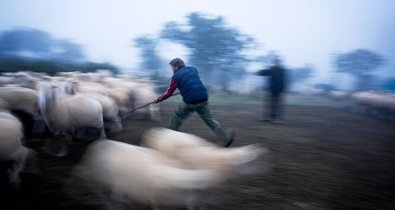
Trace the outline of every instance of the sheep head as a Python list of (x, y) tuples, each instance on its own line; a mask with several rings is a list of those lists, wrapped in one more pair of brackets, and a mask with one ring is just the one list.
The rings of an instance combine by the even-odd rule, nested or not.
[(77, 93), (78, 85), (79, 85), (78, 81), (71, 79), (67, 79), (67, 80), (64, 85), (64, 90), (65, 94), (71, 95), (75, 95)]
[(51, 83), (47, 82), (41, 82), (38, 84), (38, 88), (39, 106), (40, 110), (43, 112), (47, 111), (50, 105), (56, 104), (55, 103), (59, 93), (60, 95), (61, 93), (61, 91), (59, 87)]

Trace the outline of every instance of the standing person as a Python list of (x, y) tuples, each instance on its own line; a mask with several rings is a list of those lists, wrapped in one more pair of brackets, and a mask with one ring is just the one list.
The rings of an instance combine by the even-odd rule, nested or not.
[(268, 69), (259, 70), (255, 75), (262, 76), (269, 76), (268, 91), (267, 97), (269, 102), (271, 103), (267, 103), (266, 110), (263, 117), (263, 121), (272, 122), (278, 124), (283, 124), (283, 94), (285, 90), (286, 83), (285, 78), (286, 75), (285, 70), (282, 65), (280, 59), (277, 58), (273, 60), (273, 65)]
[(158, 103), (165, 100), (171, 96), (174, 91), (178, 88), (184, 101), (178, 105), (172, 118), (169, 128), (175, 130), (179, 130), (184, 120), (196, 111), (206, 124), (208, 127), (225, 141), (224, 146), (228, 147), (234, 142), (235, 132), (224, 128), (221, 124), (214, 119), (210, 112), (208, 105), (208, 94), (206, 88), (200, 79), (197, 69), (190, 66), (185, 66), (184, 62), (179, 58), (175, 58), (169, 63), (173, 72), (174, 72), (169, 86), (166, 92), (155, 100), (154, 103)]

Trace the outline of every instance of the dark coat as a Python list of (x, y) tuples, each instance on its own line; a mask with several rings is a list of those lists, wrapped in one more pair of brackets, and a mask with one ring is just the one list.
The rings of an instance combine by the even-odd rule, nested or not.
[(200, 79), (197, 69), (193, 67), (186, 66), (180, 68), (173, 73), (172, 79), (176, 81), (177, 82), (177, 86), (182, 96), (184, 102), (186, 103), (193, 104), (200, 103), (204, 102), (208, 100), (208, 95), (206, 87), (204, 85)]
[(267, 88), (270, 92), (274, 94), (278, 94), (284, 92), (286, 89), (286, 75), (285, 70), (283, 67), (279, 66), (274, 66), (268, 69), (260, 70), (257, 73), (256, 71), (256, 75), (263, 76), (270, 76), (269, 81), (268, 88)]

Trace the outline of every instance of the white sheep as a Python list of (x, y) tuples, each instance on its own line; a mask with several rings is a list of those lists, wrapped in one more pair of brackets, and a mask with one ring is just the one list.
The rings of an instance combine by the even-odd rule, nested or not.
[(110, 140), (98, 141), (90, 145), (81, 163), (78, 167), (78, 174), (86, 180), (91, 181), (91, 186), (102, 187), (105, 192), (111, 192), (110, 197), (117, 202), (126, 203), (133, 201), (149, 205), (155, 209), (159, 207), (198, 207), (205, 202), (200, 196), (211, 196), (208, 190), (219, 187), (232, 176), (242, 172), (242, 166), (256, 159), (263, 151), (253, 146), (234, 148), (220, 148), (196, 136), (169, 130), (164, 128), (155, 128), (148, 131), (144, 136), (144, 143), (152, 148), (136, 146)]
[(18, 116), (18, 117), (22, 122), (24, 126), (25, 137), (30, 137), (33, 131), (35, 119), (41, 118), (38, 109), (38, 96), (37, 91), (28, 88), (20, 87), (0, 87), (0, 98), (7, 103), (7, 109), (13, 113), (13, 114)]
[(329, 94), (332, 98), (337, 99), (344, 99), (348, 97), (349, 95), (349, 93), (345, 91), (335, 90), (333, 90), (329, 92)]
[(120, 114), (122, 114), (131, 110), (134, 106), (133, 92), (130, 90), (126, 88), (123, 88), (119, 87), (117, 88), (110, 88), (109, 91), (109, 96), (115, 100), (119, 108), (120, 112)]
[(112, 132), (117, 132), (122, 130), (121, 118), (119, 116), (119, 108), (117, 104), (114, 99), (109, 96), (104, 95), (93, 92), (77, 92), (77, 84), (75, 80), (68, 79), (67, 81), (62, 84), (61, 85), (61, 89), (62, 87), (64, 93), (68, 95), (78, 95), (91, 98), (96, 100), (101, 104), (103, 113), (103, 117), (104, 125), (106, 129)]
[(1, 172), (6, 175), (7, 181), (12, 187), (18, 187), (20, 183), (20, 178), (19, 174), (24, 167), (25, 163), (28, 153), (28, 149), (22, 145), (23, 131), (23, 127), (19, 120), (9, 113), (3, 110), (2, 112), (0, 109), (0, 162), (2, 163)]
[(79, 95), (87, 97), (96, 100), (101, 104), (103, 113), (103, 117), (104, 127), (110, 131), (113, 132), (117, 132), (122, 130), (121, 118), (119, 116), (119, 110), (118, 106), (115, 101), (115, 100), (110, 97), (103, 95), (95, 93), (76, 93), (77, 97)]
[(325, 91), (322, 89), (313, 87), (305, 86), (303, 87), (301, 87), (297, 92), (302, 95), (308, 95), (310, 96), (315, 95), (313, 96), (317, 95), (321, 95), (324, 94)]
[(204, 139), (194, 135), (163, 128), (152, 128), (143, 135), (143, 145), (156, 150), (168, 156), (184, 163), (186, 167), (197, 169), (214, 169), (223, 173), (227, 173), (232, 174), (232, 173), (243, 172), (244, 166), (250, 167), (249, 163), (256, 159), (267, 150), (256, 145), (251, 145), (235, 148), (224, 148), (209, 142)]
[(209, 188), (216, 187), (223, 181), (223, 175), (217, 171), (208, 169), (190, 169), (182, 168), (180, 163), (154, 150), (146, 148), (109, 140), (101, 140), (95, 142), (89, 146), (87, 151), (84, 155), (82, 161), (77, 168), (78, 176), (84, 178), (84, 183), (89, 183), (96, 188), (100, 188), (105, 191), (107, 196), (112, 198), (112, 201), (116, 203), (130, 203), (131, 201), (149, 205), (154, 208), (161, 207), (174, 207), (197, 206), (202, 200), (198, 199), (198, 192), (202, 191)]
[(395, 120), (395, 96), (392, 94), (381, 92), (369, 91), (364, 92), (359, 92), (352, 94), (352, 98), (356, 101), (357, 106), (356, 111), (363, 113), (367, 113), (375, 117), (391, 120), (391, 121)]
[[(98, 101), (87, 97), (75, 95), (70, 96), (63, 93), (62, 89), (54, 86), (49, 83), (43, 82), (39, 84), (39, 106), (47, 126), (52, 133), (57, 136), (67, 136), (61, 147), (60, 152), (55, 156), (62, 156), (66, 155), (68, 146), (70, 142), (70, 134), (74, 136), (79, 129), (92, 129), (101, 136), (98, 138), (105, 138), (105, 135), (103, 122), (102, 107)], [(51, 151), (52, 139), (48, 139), (46, 150), (47, 152), (52, 153)]]
[(98, 80), (101, 81), (105, 78), (113, 77), (113, 72), (109, 71), (111, 70), (105, 69), (98, 69), (97, 68), (96, 73), (98, 76)]
[(13, 84), (19, 87), (23, 87), (31, 89), (35, 89), (37, 80), (32, 73), (33, 72), (18, 72), (18, 73), (14, 75), (14, 80), (13, 78), (12, 84)]
[[(158, 94), (155, 91), (155, 86), (151, 83), (149, 83), (145, 82), (135, 86), (134, 93), (134, 99), (135, 107), (140, 107), (153, 101), (157, 98)], [(151, 104), (143, 109), (136, 110), (136, 114), (142, 116), (149, 114), (148, 115), (150, 120), (159, 121), (161, 120), (159, 104)]]
[[(134, 108), (137, 108), (145, 105), (151, 102), (157, 98), (157, 94), (155, 91), (155, 85), (148, 81), (132, 81), (126, 78), (107, 78), (103, 81), (110, 89), (110, 96), (114, 98), (117, 102), (119, 106), (122, 114)], [(143, 109), (139, 109), (134, 113), (136, 118), (142, 118), (148, 115), (150, 119), (156, 121), (160, 121), (160, 113), (159, 104), (151, 104)]]
[(5, 86), (9, 84), (11, 84), (14, 79), (13, 77), (8, 77), (0, 76), (0, 87)]
[(89, 82), (83, 81), (85, 82), (78, 82), (77, 87), (77, 92), (94, 93), (100, 94), (108, 96), (109, 94), (109, 88), (101, 84), (93, 82)]
[(20, 87), (0, 87), (0, 98), (7, 102), (9, 106), (10, 109), (23, 111), (31, 115), (32, 116), (37, 116), (38, 114), (38, 96), (37, 91), (28, 88)]

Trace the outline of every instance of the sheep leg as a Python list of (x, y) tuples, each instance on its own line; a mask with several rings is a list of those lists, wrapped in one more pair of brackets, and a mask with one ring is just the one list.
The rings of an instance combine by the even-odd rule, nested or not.
[(53, 156), (55, 156), (56, 151), (55, 153), (54, 151), (56, 147), (56, 142), (57, 144), (55, 137), (60, 132), (57, 130), (52, 130), (47, 127), (49, 135), (45, 138), (44, 144), (41, 149), (47, 154)]
[(152, 119), (152, 120), (157, 122), (161, 121), (161, 115), (160, 117), (159, 106), (157, 105), (153, 105), (153, 104), (148, 107), (149, 111), (150, 119)]
[(113, 119), (107, 120), (104, 121), (105, 133), (114, 133), (122, 131), (123, 127), (121, 122), (121, 118), (119, 117), (114, 117)]
[(105, 128), (104, 126), (102, 127), (86, 127), (77, 129), (74, 135), (75, 139), (86, 141), (92, 141), (98, 139), (106, 139), (106, 135)]
[(21, 167), (21, 163), (18, 163), (18, 161), (14, 161), (11, 166), (7, 171), (8, 176), (8, 180), (11, 188), (14, 189), (18, 189), (20, 185), (21, 181), (20, 175)]
[(107, 138), (104, 127), (101, 129), (101, 133), (99, 139), (106, 139)]
[(112, 133), (113, 132), (117, 132), (122, 131), (123, 127), (122, 124), (121, 119), (120, 117), (116, 117), (114, 120), (114, 122), (111, 128)]
[(39, 161), (37, 155), (37, 154), (34, 150), (28, 149), (27, 152), (26, 158), (23, 169), (22, 170), (23, 173), (27, 173), (37, 175), (40, 173), (40, 166)]
[(69, 135), (62, 135), (61, 137), (61, 141), (60, 150), (58, 154), (56, 155), (59, 157), (63, 157), (67, 155), (69, 148), (69, 146), (72, 140), (72, 137)]
[(71, 141), (71, 137), (72, 136), (63, 134), (63, 135), (60, 134), (56, 135), (56, 134), (52, 137), (50, 137), (46, 139), (45, 144), (42, 149), (43, 149), (43, 151), (52, 156), (59, 157), (64, 157), (68, 152), (68, 148)]

